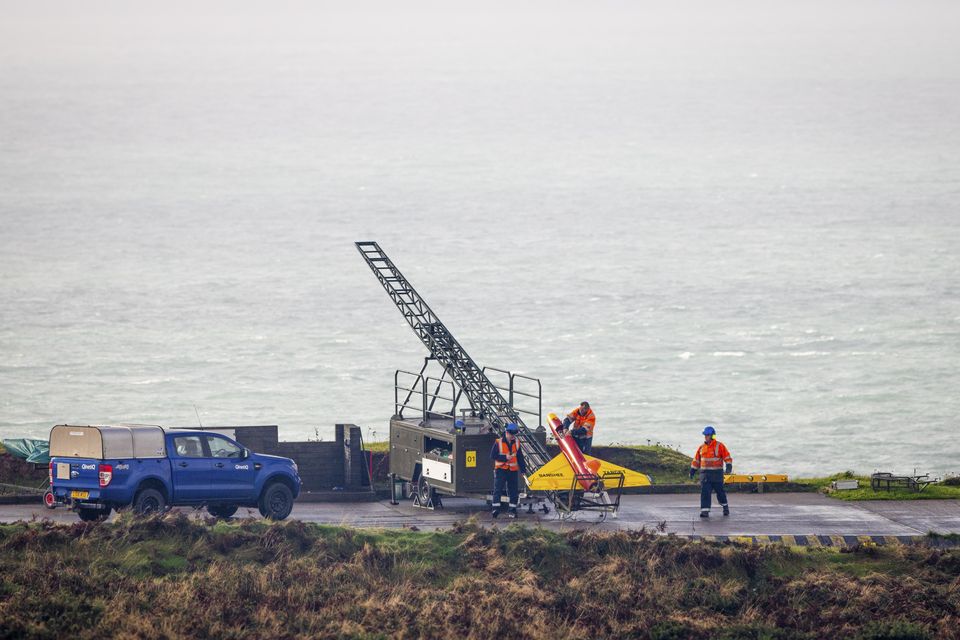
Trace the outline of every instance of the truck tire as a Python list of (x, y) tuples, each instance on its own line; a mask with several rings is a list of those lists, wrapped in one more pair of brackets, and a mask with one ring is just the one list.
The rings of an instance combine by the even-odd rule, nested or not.
[(207, 506), (207, 510), (210, 515), (217, 518), (228, 519), (236, 513), (238, 509), (238, 505), (224, 504), (220, 504), (218, 505), (211, 505)]
[(282, 520), (289, 516), (293, 507), (293, 495), (290, 489), (286, 485), (281, 482), (276, 482), (267, 486), (260, 497), (259, 504), (259, 511), (263, 517), (275, 520)]
[(88, 522), (101, 522), (106, 520), (110, 516), (111, 510), (109, 507), (104, 509), (78, 508), (77, 513), (81, 521)]
[(144, 515), (163, 512), (166, 508), (166, 501), (162, 493), (156, 489), (146, 488), (138, 492), (133, 502), (133, 512), (138, 515)]

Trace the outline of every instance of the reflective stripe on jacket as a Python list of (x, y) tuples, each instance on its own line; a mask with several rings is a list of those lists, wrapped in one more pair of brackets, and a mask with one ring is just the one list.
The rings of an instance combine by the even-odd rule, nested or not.
[(724, 464), (732, 464), (732, 458), (724, 444), (714, 439), (709, 443), (702, 444), (698, 449), (691, 463), (691, 467), (695, 469), (723, 469)]
[(499, 455), (505, 456), (506, 461), (495, 461), (494, 469), (503, 469), (511, 471), (519, 471), (518, 452), (518, 440), (514, 439), (512, 443), (508, 443), (503, 437), (496, 441), (495, 447), (498, 451)]
[(579, 407), (569, 413), (567, 417), (572, 421), (572, 429), (582, 428), (586, 429), (586, 434), (582, 437), (592, 438), (594, 429), (595, 428), (596, 418), (592, 408), (588, 410), (587, 414), (584, 416), (579, 414)]

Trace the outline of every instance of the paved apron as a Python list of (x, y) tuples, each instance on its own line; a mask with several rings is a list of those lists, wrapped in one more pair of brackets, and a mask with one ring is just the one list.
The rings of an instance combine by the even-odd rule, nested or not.
[[(613, 530), (641, 528), (709, 540), (738, 539), (749, 542), (781, 542), (789, 544), (834, 546), (868, 542), (883, 544), (916, 539), (929, 533), (960, 533), (960, 500), (882, 501), (845, 502), (810, 493), (763, 494), (731, 495), (731, 516), (725, 517), (715, 514), (708, 520), (699, 519), (699, 497), (692, 494), (623, 496), (619, 518), (606, 517), (602, 522), (595, 513), (584, 512), (567, 519), (559, 519), (553, 510), (548, 514), (522, 512), (518, 521), (522, 524), (545, 527), (556, 530), (584, 529)], [(297, 503), (291, 517), (307, 522), (374, 528), (416, 528), (422, 530), (444, 529), (473, 516), (485, 524), (504, 526), (514, 521), (503, 518), (494, 521), (481, 501), (446, 498), (444, 509), (430, 511), (413, 507), (408, 501), (395, 506), (386, 501), (357, 503)], [(65, 508), (48, 510), (39, 505), (1, 505), (0, 522), (45, 518), (65, 522), (76, 522), (77, 516)], [(256, 510), (242, 508), (235, 517), (260, 517)]]

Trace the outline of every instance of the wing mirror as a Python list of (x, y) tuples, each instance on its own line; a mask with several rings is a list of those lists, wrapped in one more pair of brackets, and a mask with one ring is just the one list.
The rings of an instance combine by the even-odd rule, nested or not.
[(245, 448), (244, 447), (242, 455), (242, 459), (246, 459), (250, 457), (251, 453), (249, 449)]

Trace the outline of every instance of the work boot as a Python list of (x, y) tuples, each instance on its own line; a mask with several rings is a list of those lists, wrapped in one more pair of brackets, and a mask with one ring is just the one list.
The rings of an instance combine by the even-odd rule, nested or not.
[(494, 508), (491, 513), (492, 518), (496, 518), (498, 517), (500, 513), (500, 509), (498, 508)]
[(700, 518), (709, 518), (709, 512), (707, 511), (701, 511), (700, 514)]
[(727, 505), (723, 505), (723, 516), (729, 516), (730, 513), (729, 508)]
[(508, 518), (516, 519), (518, 516), (517, 508), (513, 507), (509, 510)]

